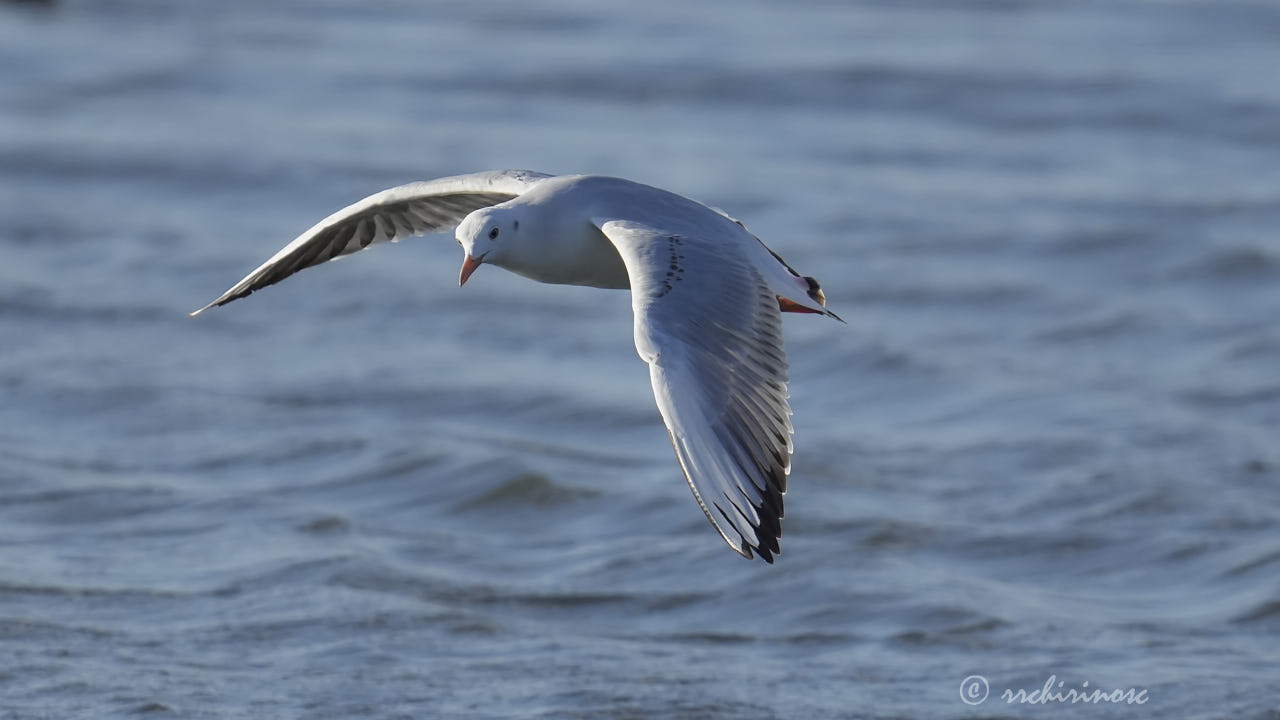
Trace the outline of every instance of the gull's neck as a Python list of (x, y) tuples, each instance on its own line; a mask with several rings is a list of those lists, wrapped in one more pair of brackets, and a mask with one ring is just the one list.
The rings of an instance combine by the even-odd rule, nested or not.
[[(495, 263), (505, 269), (533, 280), (546, 283), (621, 289), (630, 287), (625, 267), (615, 247), (592, 222), (588, 211), (573, 199), (574, 193), (554, 192), (556, 183), (545, 181), (534, 189), (510, 203), (522, 210), (522, 230), (527, 228), (527, 234), (511, 245)], [(554, 186), (543, 190), (546, 183)]]

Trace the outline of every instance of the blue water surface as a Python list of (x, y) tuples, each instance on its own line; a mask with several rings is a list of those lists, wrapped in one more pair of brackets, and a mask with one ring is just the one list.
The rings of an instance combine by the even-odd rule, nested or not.
[[(1280, 442), (1280, 6), (1270, 2), (976, 0), (608, 3), (63, 0), (0, 5), (0, 718), (851, 718), (1100, 717), (1271, 718), (1280, 714)], [(538, 285), (491, 268), (457, 288), (458, 247), (445, 235), (371, 250), (191, 320), (187, 316), (327, 213), (372, 192), (411, 180), (503, 167), (622, 175), (689, 195), (738, 216), (802, 272), (817, 276), (847, 326), (810, 315), (786, 318), (796, 439), (782, 554), (774, 566), (738, 559), (708, 526), (682, 479), (633, 344), (627, 292)], [(1144, 691), (1144, 705), (1005, 701), (1045, 687)], [(975, 706), (960, 684), (977, 674), (990, 694)]]

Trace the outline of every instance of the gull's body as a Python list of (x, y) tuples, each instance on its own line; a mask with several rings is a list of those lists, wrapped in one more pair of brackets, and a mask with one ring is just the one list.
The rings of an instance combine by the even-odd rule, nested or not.
[(667, 191), (621, 179), (597, 176), (552, 176), (525, 171), (493, 171), (410, 184), (375, 194), (322, 220), (201, 311), (245, 296), (305, 268), (378, 243), (453, 228), (465, 252), (461, 283), (482, 263), (493, 264), (539, 282), (632, 290), (637, 352), (649, 364), (655, 397), (685, 475), (704, 512), (731, 547), (749, 559), (754, 548), (768, 562), (779, 552), (780, 522), (792, 447), (780, 310), (831, 315), (816, 281), (796, 273), (737, 221), (719, 211)]

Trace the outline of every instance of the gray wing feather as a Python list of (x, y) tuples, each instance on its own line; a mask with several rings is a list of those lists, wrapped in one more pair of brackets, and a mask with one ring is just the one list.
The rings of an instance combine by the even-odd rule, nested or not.
[(379, 192), (332, 214), (301, 235), (211, 303), (190, 314), (195, 316), (212, 307), (224, 305), (282, 280), (299, 271), (364, 249), (377, 243), (398, 241), (407, 237), (452, 229), (473, 211), (513, 199), (549, 175), (537, 172), (508, 170), (469, 174), (407, 184)]
[(638, 223), (598, 218), (596, 223), (622, 255), (631, 281), (637, 350), (649, 364), (655, 397), (688, 483), (708, 519), (732, 548), (750, 559), (753, 550), (769, 563), (780, 551), (781, 521), (792, 448), (790, 410), (787, 400), (787, 370), (777, 298), (744, 253), (722, 239), (673, 234)]

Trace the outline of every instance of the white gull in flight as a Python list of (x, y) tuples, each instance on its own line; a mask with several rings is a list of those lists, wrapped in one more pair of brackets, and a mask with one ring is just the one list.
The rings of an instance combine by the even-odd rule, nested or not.
[(460, 285), (482, 264), (492, 264), (539, 282), (632, 290), (636, 351), (648, 364), (655, 398), (688, 484), (710, 522), (736, 552), (751, 559), (753, 550), (769, 563), (779, 551), (783, 502), (793, 445), (780, 312), (812, 312), (840, 319), (828, 309), (816, 279), (799, 275), (738, 221), (715, 209), (667, 191), (623, 179), (599, 176), (552, 176), (538, 172), (508, 170), (477, 173), (412, 183), (382, 191), (337, 212), (312, 227), (207, 306), (191, 315), (231, 302), (307, 268), (381, 243), (454, 228), (464, 253)]

